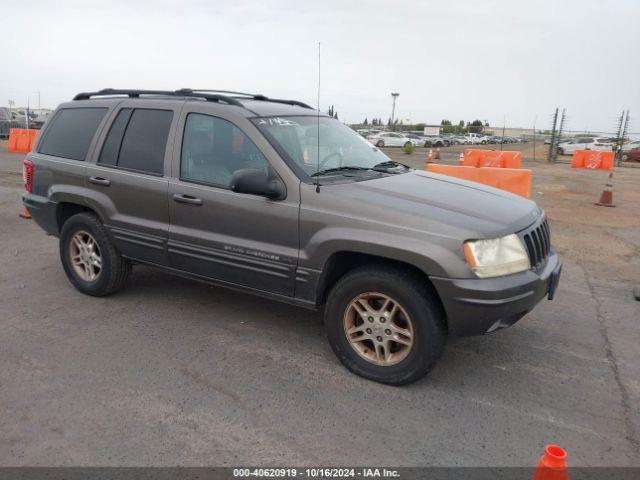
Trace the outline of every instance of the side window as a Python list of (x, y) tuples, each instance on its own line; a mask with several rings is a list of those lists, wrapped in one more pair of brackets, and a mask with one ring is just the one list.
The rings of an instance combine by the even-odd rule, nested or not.
[(268, 161), (251, 140), (238, 127), (223, 119), (207, 115), (192, 113), (187, 118), (183, 138), (180, 169), (180, 178), (184, 180), (207, 184), (226, 188), (230, 187), (232, 176), (237, 170), (250, 168), (254, 169), (263, 168), (268, 168)]
[(114, 166), (124, 169), (157, 175), (163, 175), (164, 158), (169, 130), (173, 116), (173, 112), (168, 110), (138, 109), (123, 108), (118, 114), (111, 127), (103, 145), (98, 161), (100, 165)]
[(104, 165), (116, 166), (124, 133), (132, 111), (133, 110), (127, 108), (121, 110), (112, 124), (106, 139), (103, 145), (98, 162), (99, 164)]
[(117, 166), (121, 168), (159, 175), (163, 175), (164, 158), (169, 131), (174, 112), (165, 110), (135, 109), (132, 114), (125, 132), (120, 149)]
[(81, 161), (85, 160), (90, 145), (99, 125), (106, 114), (108, 108), (75, 108), (63, 109), (58, 112), (46, 132), (44, 138), (39, 147), (39, 153)]

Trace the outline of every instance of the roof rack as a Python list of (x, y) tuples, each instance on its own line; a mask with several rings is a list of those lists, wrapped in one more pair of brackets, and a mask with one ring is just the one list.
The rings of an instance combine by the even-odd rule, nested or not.
[(249, 93), (232, 91), (209, 89), (183, 89), (180, 91), (186, 91), (192, 93), (218, 93), (229, 94), (233, 96), (239, 96), (248, 97), (254, 100), (263, 101), (286, 104), (294, 106), (299, 106), (303, 108), (310, 109), (314, 109), (310, 106), (302, 102), (296, 100), (276, 99), (267, 97), (261, 94), (253, 94)]
[(201, 98), (207, 101), (222, 102), (232, 105), (244, 107), (238, 100), (224, 95), (195, 92), (189, 89), (184, 89), (173, 91), (115, 89), (108, 88), (95, 92), (84, 92), (76, 95), (72, 100), (85, 100), (101, 96), (110, 96), (125, 95), (131, 98), (138, 98), (142, 95), (147, 96), (175, 96)]
[(86, 100), (94, 97), (126, 95), (131, 98), (138, 98), (142, 95), (147, 96), (176, 96), (198, 98), (204, 99), (208, 101), (221, 102), (246, 108), (237, 98), (243, 97), (254, 100), (286, 104), (300, 107), (308, 109), (314, 109), (301, 101), (270, 98), (260, 94), (255, 94), (231, 91), (210, 89), (191, 89), (185, 88), (173, 91), (116, 89), (108, 88), (95, 92), (84, 92), (76, 95), (72, 100)]

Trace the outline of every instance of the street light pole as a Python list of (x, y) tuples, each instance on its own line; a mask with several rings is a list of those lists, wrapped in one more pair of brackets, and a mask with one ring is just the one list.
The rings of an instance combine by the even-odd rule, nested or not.
[(391, 126), (392, 130), (395, 130), (394, 126), (395, 114), (395, 108), (396, 100), (399, 95), (399, 93), (395, 93), (393, 92), (391, 93), (392, 99), (392, 109), (391, 122)]

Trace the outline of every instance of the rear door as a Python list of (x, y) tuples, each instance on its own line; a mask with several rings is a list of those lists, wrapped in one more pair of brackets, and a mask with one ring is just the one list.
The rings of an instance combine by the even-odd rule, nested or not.
[[(299, 180), (287, 181), (287, 173), (274, 168), (277, 155), (253, 125), (245, 118), (234, 117), (228, 106), (212, 112), (213, 106), (191, 102), (186, 105), (180, 123), (178, 139), (174, 148), (173, 174), (169, 184), (169, 212), (171, 221), (168, 245), (169, 264), (176, 269), (227, 283), (287, 296), (293, 295), (298, 253)], [(287, 198), (276, 201), (257, 195), (236, 193), (230, 189), (231, 179), (235, 171), (245, 168), (270, 170), (287, 184)]]
[(165, 174), (165, 165), (170, 165), (171, 149), (169, 145), (172, 138), (181, 103), (176, 102), (169, 106), (152, 102), (141, 103), (134, 100), (122, 102), (112, 115), (110, 127), (103, 133), (100, 146), (96, 151), (93, 162), (87, 166), (86, 186), (90, 191), (90, 204), (102, 217), (105, 225), (109, 231), (119, 252), (126, 257), (162, 265), (167, 265), (166, 246), (169, 222), (167, 199), (168, 180)]

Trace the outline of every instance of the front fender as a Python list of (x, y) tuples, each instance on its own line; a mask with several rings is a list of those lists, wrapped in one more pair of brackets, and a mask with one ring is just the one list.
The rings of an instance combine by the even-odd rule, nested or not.
[(386, 232), (379, 232), (341, 227), (335, 228), (325, 228), (316, 232), (308, 241), (301, 251), (300, 256), (300, 266), (319, 270), (323, 269), (328, 259), (334, 254), (347, 251), (361, 253), (411, 264), (427, 274), (441, 277), (462, 278), (469, 277), (471, 272), (463, 258), (461, 249), (453, 248), (451, 239), (444, 237), (438, 237), (438, 241), (433, 241), (402, 235), (396, 235)]

